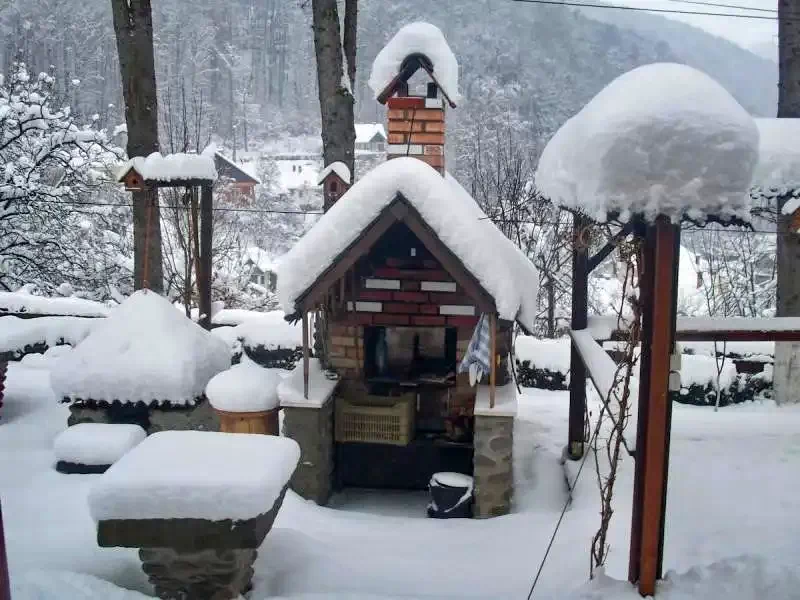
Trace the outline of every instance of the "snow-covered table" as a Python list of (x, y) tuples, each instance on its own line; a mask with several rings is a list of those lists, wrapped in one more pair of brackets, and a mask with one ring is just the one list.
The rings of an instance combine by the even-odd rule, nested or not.
[(142, 427), (134, 424), (80, 423), (68, 428), (56, 437), (54, 444), (54, 452), (57, 460), (56, 469), (64, 474), (77, 473), (103, 473), (126, 453), (146, 438), (146, 433)]
[(101, 477), (89, 494), (90, 511), (98, 526), (98, 544), (102, 547), (138, 547), (143, 566), (159, 597), (235, 598), (249, 587), (257, 551), (271, 527), (283, 500), (289, 480), (299, 461), (300, 449), (294, 440), (273, 436), (191, 431), (168, 431), (153, 434), (117, 462)]

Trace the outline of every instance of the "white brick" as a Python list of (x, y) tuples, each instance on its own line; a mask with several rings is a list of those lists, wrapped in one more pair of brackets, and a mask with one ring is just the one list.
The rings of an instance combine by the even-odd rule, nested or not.
[(438, 109), (442, 108), (443, 104), (443, 100), (440, 98), (425, 98), (425, 108), (432, 109)]
[(395, 155), (423, 155), (423, 146), (420, 144), (389, 144), (387, 147), (387, 153)]
[(365, 288), (370, 289), (400, 290), (401, 285), (400, 280), (388, 279), (365, 279)]
[(467, 316), (475, 316), (475, 306), (459, 305), (440, 305), (439, 315)]
[[(355, 308), (356, 312), (382, 312), (382, 302), (358, 301), (355, 304)], [(353, 302), (348, 302), (347, 307), (348, 311), (353, 311)]]
[(457, 292), (457, 284), (454, 282), (432, 281), (421, 281), (421, 291), (440, 292)]

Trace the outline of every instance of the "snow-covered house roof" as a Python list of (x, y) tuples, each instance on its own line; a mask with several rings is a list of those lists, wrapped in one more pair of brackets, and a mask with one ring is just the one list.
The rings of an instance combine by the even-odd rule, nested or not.
[(725, 220), (733, 218), (749, 220), (751, 177), (758, 158), (758, 130), (752, 118), (718, 83), (703, 73), (685, 65), (662, 63), (640, 67), (618, 77), (588, 103), (581, 111), (562, 126), (548, 143), (540, 159), (536, 175), (536, 183), (541, 192), (558, 204), (602, 221), (615, 212), (624, 220), (636, 213), (650, 219), (659, 215), (703, 221), (710, 216)]
[(122, 166), (118, 173), (118, 182), (122, 182), (128, 173), (134, 170), (146, 181), (165, 183), (188, 180), (217, 181), (217, 172), (213, 157), (208, 153), (197, 154), (185, 153), (179, 153), (163, 155), (157, 151), (146, 157), (133, 157)]
[(443, 177), (426, 163), (411, 157), (401, 157), (381, 164), (353, 185), (350, 189), (281, 260), (278, 269), (278, 294), (284, 309), (291, 313), (302, 308), (298, 303), (338, 260), (355, 246), (380, 219), (388, 215), (395, 215), (397, 220), (419, 219), (463, 266), (480, 287), (494, 301), (494, 307), (502, 319), (519, 320), (525, 327), (532, 328), (537, 310), (538, 273), (530, 261), (491, 221), (467, 192), (450, 176)]
[(336, 161), (324, 168), (318, 175), (317, 180), (318, 185), (321, 185), (324, 181), (331, 173), (335, 173), (344, 183), (349, 185), (351, 182), (351, 175), (349, 167), (344, 163), (340, 161)]
[(795, 196), (792, 200), (787, 201), (784, 207), (784, 214), (790, 214), (800, 207), (800, 179), (800, 119), (755, 118), (759, 133), (759, 159), (753, 175), (751, 194), (753, 200), (773, 200), (781, 196)]
[(355, 123), (355, 144), (364, 144), (372, 142), (376, 137), (381, 141), (385, 142), (387, 138), (385, 129), (383, 123)]
[(227, 345), (183, 315), (165, 298), (150, 290), (141, 290), (136, 292), (92, 328), (89, 335), (51, 371), (51, 386), (58, 396), (65, 399), (103, 402), (146, 403), (192, 404), (203, 395), (206, 384), (214, 375), (230, 367), (230, 353)]
[(214, 155), (215, 168), (219, 176), (228, 178), (238, 183), (251, 183), (255, 185), (261, 184), (260, 180), (248, 166), (233, 161), (217, 151)]
[(387, 95), (387, 91), (395, 82), (402, 69), (405, 60), (414, 55), (421, 55), (427, 58), (432, 65), (431, 75), (444, 94), (454, 103), (460, 102), (459, 85), (459, 65), (441, 30), (432, 24), (423, 22), (415, 22), (401, 28), (378, 54), (374, 60), (368, 84), (379, 100)]
[(267, 251), (258, 247), (248, 247), (245, 252), (245, 263), (253, 265), (263, 273), (274, 271), (274, 266), (272, 258)]

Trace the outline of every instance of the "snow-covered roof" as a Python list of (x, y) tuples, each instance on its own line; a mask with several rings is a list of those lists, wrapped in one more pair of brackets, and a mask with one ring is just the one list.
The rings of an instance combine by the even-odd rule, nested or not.
[(459, 65), (442, 32), (437, 26), (423, 22), (415, 22), (401, 28), (379, 53), (374, 60), (368, 84), (377, 97), (381, 94), (397, 75), (405, 58), (413, 54), (423, 54), (433, 63), (433, 72), (442, 89), (453, 102), (460, 102), (459, 85)]
[(230, 366), (230, 352), (226, 344), (177, 311), (169, 301), (152, 291), (141, 289), (128, 298), (105, 319), (98, 321), (89, 334), (73, 351), (61, 358), (51, 373), (51, 384), (58, 397), (85, 400), (153, 403), (190, 404), (203, 395), (206, 384), (213, 376)]
[(360, 235), (399, 194), (412, 205), (445, 245), (450, 249), (493, 298), (500, 317), (509, 320), (517, 319), (527, 327), (532, 329), (537, 310), (538, 272), (526, 256), (494, 225), (469, 194), (449, 174), (444, 178), (429, 165), (413, 157), (401, 157), (381, 164), (357, 182), (298, 242), (281, 260), (278, 266), (278, 295), (285, 311), (294, 312), (295, 302)]
[[(759, 148), (759, 159), (753, 176), (751, 194), (754, 200), (765, 199), (771, 200), (781, 196), (790, 195), (797, 196), (800, 191), (800, 119), (755, 118), (760, 135)], [(788, 201), (784, 207), (784, 213), (791, 214), (800, 204), (800, 199), (796, 198)]]
[(580, 211), (597, 220), (605, 220), (608, 213), (619, 212), (622, 220), (639, 212), (649, 219), (661, 214), (677, 219), (685, 217), (701, 221), (711, 215), (725, 219), (733, 217), (749, 220), (749, 187), (758, 156), (758, 130), (752, 118), (718, 83), (703, 73), (685, 65), (662, 63), (639, 67), (617, 78), (560, 128), (547, 145), (540, 159), (535, 182), (543, 194), (564, 207)]
[(197, 154), (179, 153), (163, 155), (157, 151), (146, 157), (134, 157), (124, 164), (119, 171), (118, 180), (121, 180), (133, 167), (145, 180), (161, 182), (166, 182), (195, 179), (212, 181), (216, 181), (217, 177), (213, 156), (208, 153)]
[(324, 168), (319, 174), (317, 178), (317, 184), (321, 185), (330, 173), (334, 173), (347, 184), (350, 184), (351, 180), (351, 175), (349, 167), (344, 163), (340, 161), (336, 161)]
[(381, 137), (385, 142), (387, 138), (384, 126), (382, 123), (356, 123), (354, 127), (356, 136), (355, 141), (356, 144), (362, 144), (371, 142), (376, 136)]
[(237, 170), (246, 177), (256, 184), (261, 184), (260, 178), (255, 173), (249, 166), (241, 163), (234, 162), (233, 160), (226, 157), (217, 150), (214, 155), (216, 159), (223, 163), (223, 167), (219, 169), (219, 173), (236, 179), (236, 177), (225, 171), (229, 169), (233, 169)]
[(273, 262), (271, 257), (267, 252), (267, 251), (258, 247), (248, 247), (245, 252), (245, 260), (258, 268), (261, 272), (266, 273), (272, 271), (274, 268)]

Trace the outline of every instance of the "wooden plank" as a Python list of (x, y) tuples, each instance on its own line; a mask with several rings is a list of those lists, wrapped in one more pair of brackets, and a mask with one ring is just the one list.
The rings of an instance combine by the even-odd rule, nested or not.
[(634, 221), (628, 221), (622, 228), (607, 244), (588, 260), (588, 268), (590, 272), (600, 265), (604, 259), (608, 257), (619, 244), (622, 241), (630, 234), (634, 227), (635, 223)]
[(676, 253), (675, 237), (678, 229), (664, 217), (660, 217), (655, 224), (654, 279), (652, 300), (653, 318), (649, 390), (646, 423), (647, 428), (644, 443), (644, 456), (638, 458), (645, 461), (641, 503), (641, 543), (639, 563), (639, 591), (643, 596), (654, 595), (661, 562), (662, 537), (667, 479), (666, 471), (668, 448), (669, 401), (668, 388), (670, 357), (674, 343), (673, 337), (675, 316), (674, 289), (678, 257)]
[(303, 310), (302, 317), (302, 330), (303, 352), (303, 373), (304, 393), (304, 397), (307, 401), (309, 397), (309, 334), (308, 313)]
[(213, 194), (211, 185), (204, 185), (201, 190), (200, 211), (200, 253), (201, 273), (198, 282), (198, 306), (201, 317), (199, 322), (201, 326), (208, 330), (211, 329), (211, 283), (212, 261), (213, 216)]
[[(577, 460), (583, 456), (584, 448), (584, 432), (586, 401), (586, 369), (574, 341), (571, 344), (570, 367), (570, 398), (568, 428), (568, 442), (567, 451), (570, 458)], [(585, 329), (588, 324), (588, 244), (577, 243), (590, 221), (576, 213), (573, 217), (572, 287), (573, 291), (572, 301), (571, 330)]]
[(497, 341), (497, 317), (495, 313), (490, 313), (490, 377), (489, 404), (490, 408), (494, 408), (495, 403), (496, 391), (497, 363), (496, 357)]

